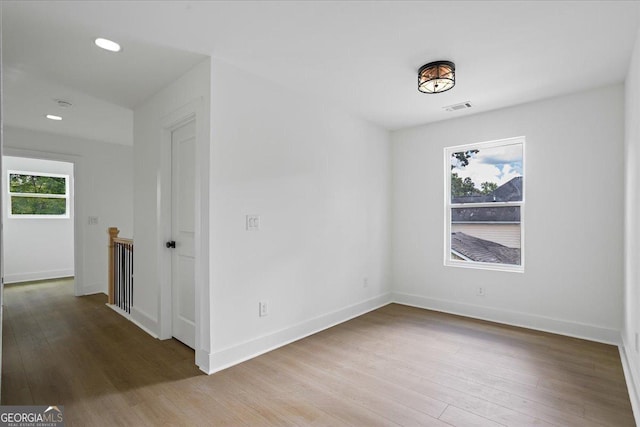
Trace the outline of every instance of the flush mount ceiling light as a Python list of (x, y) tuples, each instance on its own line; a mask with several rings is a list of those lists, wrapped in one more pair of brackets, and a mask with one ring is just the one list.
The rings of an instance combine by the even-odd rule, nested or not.
[(121, 46), (117, 43), (111, 40), (110, 40), (103, 38), (96, 38), (94, 42), (99, 47), (106, 50), (113, 52), (118, 52), (121, 50)]
[(450, 61), (435, 61), (422, 66), (419, 70), (418, 75), (418, 91), (425, 93), (440, 93), (449, 90), (455, 86), (455, 64)]
[(62, 119), (62, 117), (60, 116), (49, 114), (47, 114), (46, 117), (48, 119), (56, 121), (61, 121)]

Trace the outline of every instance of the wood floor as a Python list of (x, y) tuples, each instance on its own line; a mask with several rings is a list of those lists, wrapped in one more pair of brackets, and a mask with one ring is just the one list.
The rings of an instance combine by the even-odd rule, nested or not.
[(193, 351), (174, 340), (157, 341), (105, 306), (105, 296), (72, 297), (72, 281), (59, 281), (6, 287), (2, 377), (2, 404), (63, 404), (68, 426), (218, 425), (239, 426), (323, 425), (392, 426), (635, 426), (617, 347), (479, 321), (392, 304), (348, 322), (208, 377), (195, 368)]

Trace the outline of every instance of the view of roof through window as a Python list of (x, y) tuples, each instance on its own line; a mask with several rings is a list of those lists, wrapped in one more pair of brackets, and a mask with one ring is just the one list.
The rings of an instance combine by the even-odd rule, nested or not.
[(449, 261), (479, 263), (518, 266), (522, 266), (522, 205), (524, 201), (523, 192), (523, 138), (517, 138), (504, 141), (478, 144), (461, 149), (454, 147), (448, 149), (448, 158), (450, 162), (448, 221), (450, 236), (448, 251)]

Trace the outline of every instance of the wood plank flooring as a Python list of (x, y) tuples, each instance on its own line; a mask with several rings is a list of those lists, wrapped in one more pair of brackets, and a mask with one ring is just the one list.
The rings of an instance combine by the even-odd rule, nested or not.
[(64, 404), (66, 424), (70, 426), (218, 425), (231, 426), (400, 426), (635, 426), (617, 347), (392, 304), (209, 377), (195, 368), (193, 351), (175, 340), (160, 341), (154, 339), (105, 306), (105, 295), (74, 298), (72, 280), (5, 286), (5, 314), (3, 334), (2, 404)]

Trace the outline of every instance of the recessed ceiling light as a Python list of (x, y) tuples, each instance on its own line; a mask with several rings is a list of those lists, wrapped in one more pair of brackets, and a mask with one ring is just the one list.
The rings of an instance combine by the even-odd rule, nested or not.
[(48, 114), (47, 113), (46, 118), (47, 118), (51, 120), (57, 121), (61, 121), (62, 119), (62, 117), (56, 115)]
[(114, 52), (118, 52), (122, 49), (121, 48), (119, 44), (113, 41), (103, 38), (96, 38), (95, 40), (95, 44), (99, 47), (106, 50)]

